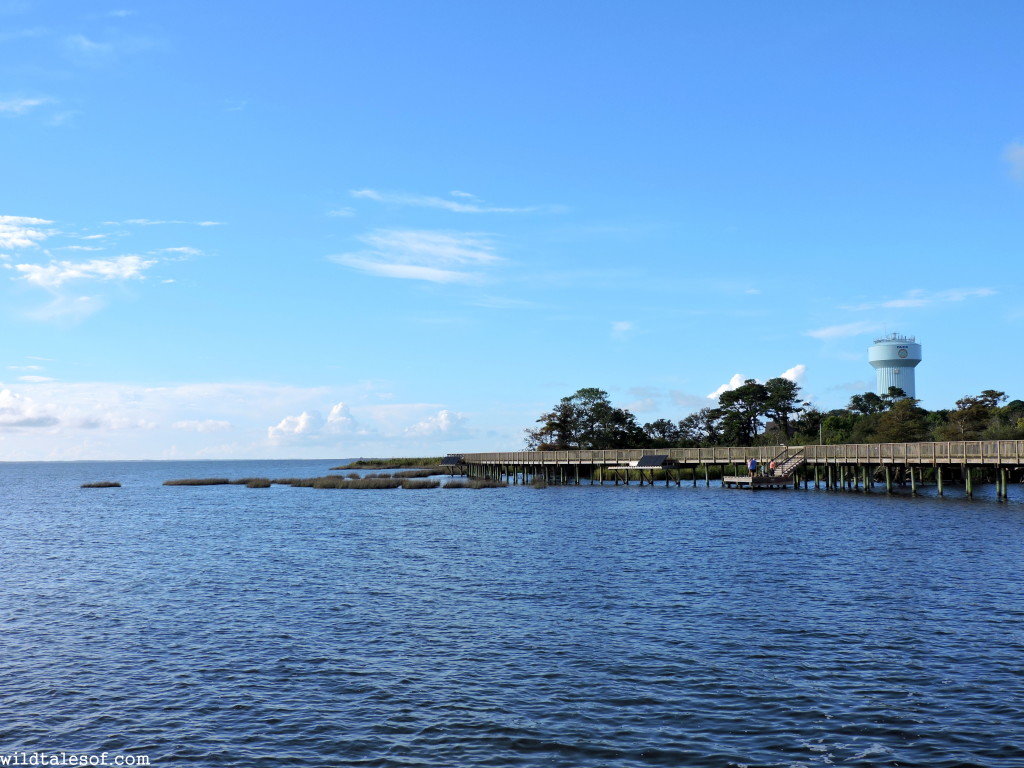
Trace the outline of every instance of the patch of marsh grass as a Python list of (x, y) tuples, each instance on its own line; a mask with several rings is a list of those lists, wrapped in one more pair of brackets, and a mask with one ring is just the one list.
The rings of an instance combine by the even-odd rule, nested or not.
[(192, 478), (188, 479), (169, 480), (164, 482), (163, 485), (168, 486), (196, 486), (219, 485), (225, 485), (230, 483), (230, 480), (226, 478)]
[(434, 469), (415, 469), (411, 470), (405, 470), (396, 472), (392, 475), (397, 478), (420, 478), (429, 477), (438, 474), (438, 471)]
[(440, 481), (435, 480), (404, 479), (401, 483), (401, 487), (406, 490), (412, 490), (436, 488), (440, 487)]
[(469, 488), (469, 483), (464, 480), (450, 480), (442, 487), (446, 488), (459, 489), (464, 489)]
[(469, 481), (468, 487), (472, 489), (501, 488), (508, 487), (508, 483), (504, 481), (482, 478), (474, 478)]
[(80, 488), (120, 488), (122, 483), (116, 482), (108, 482), (103, 482), (86, 483), (81, 485)]
[(399, 469), (429, 467), (439, 467), (441, 462), (441, 457), (419, 457), (417, 458), (364, 459), (357, 460), (345, 465), (329, 468), (333, 471), (338, 470), (365, 469)]

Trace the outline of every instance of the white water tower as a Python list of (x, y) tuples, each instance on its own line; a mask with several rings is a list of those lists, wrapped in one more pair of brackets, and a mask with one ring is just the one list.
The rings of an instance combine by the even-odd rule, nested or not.
[(890, 387), (897, 387), (903, 390), (909, 398), (915, 398), (915, 367), (922, 361), (921, 345), (916, 342), (915, 337), (893, 333), (877, 339), (868, 351), (868, 361), (876, 370), (876, 395), (886, 395)]

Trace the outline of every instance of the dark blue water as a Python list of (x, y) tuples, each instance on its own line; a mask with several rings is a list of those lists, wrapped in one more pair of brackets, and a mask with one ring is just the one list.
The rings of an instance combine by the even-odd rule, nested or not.
[[(1011, 488), (1011, 500), (937, 498), (792, 490), (754, 493), (698, 487), (573, 487), (403, 491), (161, 486), (178, 477), (313, 476), (327, 472), (330, 462), (0, 464), (0, 754), (40, 750), (145, 755), (158, 766), (852, 766), (1024, 766), (1024, 488)], [(82, 481), (121, 481), (121, 489), (80, 489)]]

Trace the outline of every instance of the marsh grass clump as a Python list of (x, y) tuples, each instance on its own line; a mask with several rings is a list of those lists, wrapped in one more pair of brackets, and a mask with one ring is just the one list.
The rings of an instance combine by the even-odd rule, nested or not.
[(345, 475), (346, 478), (355, 480), (357, 479), (361, 479), (361, 477), (360, 473), (356, 472), (350, 472)]
[(446, 488), (459, 489), (464, 489), (469, 488), (469, 483), (464, 480), (450, 480), (442, 487)]
[(338, 470), (365, 469), (398, 469), (441, 466), (441, 457), (420, 457), (418, 458), (363, 459), (357, 460), (345, 465), (329, 468), (333, 471)]
[(534, 478), (530, 484), (532, 488), (542, 489), (548, 487), (548, 482), (543, 478)]
[(302, 478), (281, 478), (271, 480), (271, 483), (275, 485), (286, 485), (296, 487), (311, 487), (312, 483), (312, 479)]
[(311, 479), (311, 487), (325, 489), (392, 489), (400, 487), (401, 480), (386, 478), (378, 478), (374, 477), (351, 480), (338, 476), (325, 476)]
[(268, 478), (251, 478), (246, 481), (245, 486), (248, 488), (270, 488), (272, 484)]
[(396, 472), (392, 475), (397, 478), (420, 478), (433, 476), (438, 473), (437, 470), (431, 469), (415, 469), (411, 470), (405, 470)]
[(504, 481), (496, 480), (485, 478), (474, 478), (469, 481), (468, 487), (472, 489), (499, 488), (508, 487), (508, 483)]
[(164, 481), (163, 485), (168, 486), (196, 486), (219, 485), (226, 485), (230, 483), (230, 480), (226, 478), (192, 478), (190, 479), (181, 479)]
[(95, 482), (93, 483), (85, 483), (80, 486), (82, 488), (120, 488), (122, 483), (116, 482)]
[(406, 490), (412, 490), (436, 488), (440, 487), (440, 481), (435, 480), (404, 479), (401, 483), (401, 487)]

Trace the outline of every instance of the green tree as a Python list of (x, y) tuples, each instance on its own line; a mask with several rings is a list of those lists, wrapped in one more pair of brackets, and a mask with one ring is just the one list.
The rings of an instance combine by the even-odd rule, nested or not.
[(647, 438), (649, 447), (669, 447), (677, 445), (681, 439), (681, 432), (679, 426), (675, 423), (668, 419), (660, 418), (652, 422), (643, 425), (643, 430)]
[(882, 412), (887, 409), (888, 405), (882, 398), (875, 393), (871, 391), (852, 396), (846, 409), (858, 415), (868, 415)]
[(727, 444), (741, 446), (750, 446), (757, 435), (762, 424), (760, 420), (765, 413), (769, 395), (767, 388), (753, 379), (748, 379), (739, 387), (722, 393), (719, 397), (719, 406), (716, 410), (719, 419), (724, 440)]
[(800, 400), (800, 387), (793, 381), (780, 377), (768, 379), (764, 386), (767, 394), (764, 404), (764, 415), (773, 420), (787, 441), (793, 434), (791, 424), (792, 419), (801, 413), (806, 404)]
[(937, 436), (941, 440), (979, 440), (997, 414), (1000, 403), (1006, 399), (1005, 393), (994, 390), (984, 390), (979, 396), (965, 396), (956, 401), (956, 409), (948, 412), (946, 424), (937, 430)]
[(927, 411), (919, 407), (917, 399), (904, 397), (895, 402), (888, 410), (878, 416), (878, 425), (875, 434), (875, 442), (918, 442), (925, 439), (928, 433), (927, 416)]
[(541, 426), (532, 430), (526, 430), (527, 446), (535, 450), (588, 449), (601, 449), (642, 446), (646, 441), (644, 431), (637, 423), (633, 414), (626, 410), (613, 407), (608, 398), (607, 392), (597, 388), (582, 388), (572, 395), (561, 399), (551, 411), (542, 415), (537, 421)]
[(722, 440), (721, 429), (716, 410), (709, 407), (705, 407), (685, 417), (678, 422), (678, 427), (681, 443), (691, 447), (711, 446), (720, 444)]

